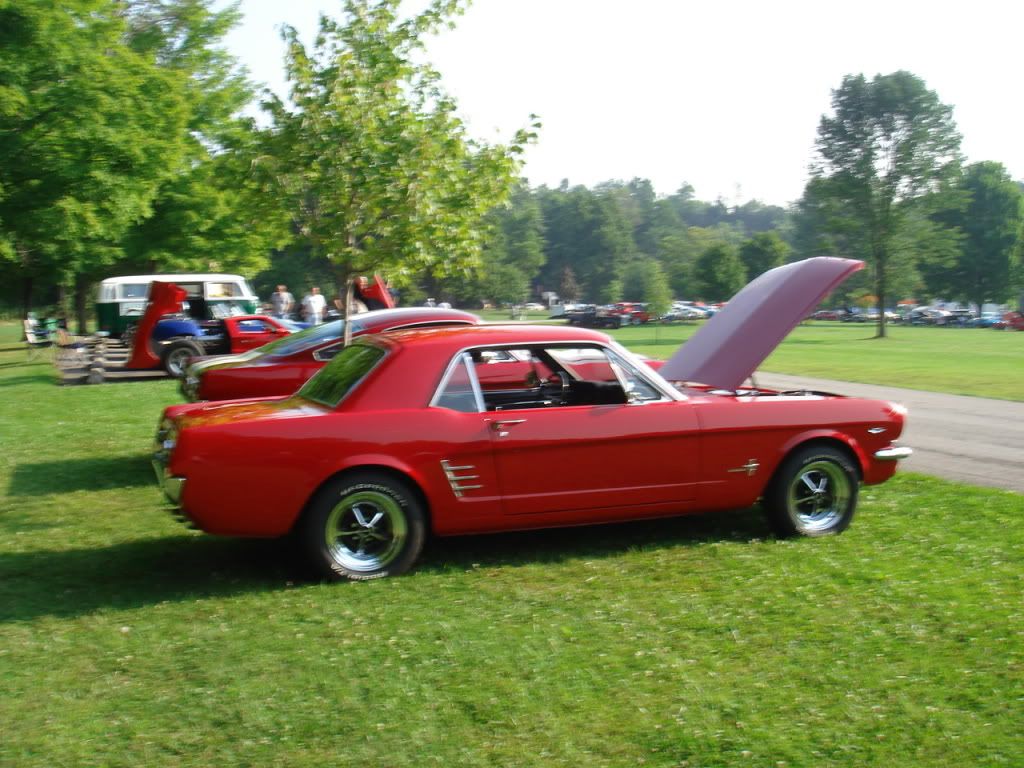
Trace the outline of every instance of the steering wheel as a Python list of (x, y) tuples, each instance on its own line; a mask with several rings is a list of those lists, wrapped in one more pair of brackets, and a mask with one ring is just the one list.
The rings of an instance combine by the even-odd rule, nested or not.
[(546, 383), (552, 386), (558, 385), (559, 389), (558, 397), (563, 404), (567, 402), (570, 394), (571, 380), (568, 374), (564, 371), (555, 371), (548, 379)]

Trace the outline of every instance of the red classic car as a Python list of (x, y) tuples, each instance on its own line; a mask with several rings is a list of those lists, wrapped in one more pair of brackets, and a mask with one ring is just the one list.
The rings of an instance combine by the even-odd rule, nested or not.
[[(181, 393), (188, 401), (267, 397), (292, 394), (342, 349), (343, 320), (336, 320), (276, 340), (246, 354), (194, 359), (186, 369), (181, 385)], [(480, 318), (474, 314), (452, 309), (413, 307), (378, 310), (356, 315), (351, 318), (353, 336), (401, 328), (480, 323)]]
[(1024, 331), (1024, 311), (1010, 311), (1005, 313), (1000, 321), (992, 325), (993, 328), (1003, 330), (1011, 330)]
[(897, 445), (906, 411), (894, 403), (816, 392), (743, 389), (740, 384), (791, 328), (840, 280), (863, 264), (839, 259), (814, 259), (767, 272), (738, 295), (675, 356), (657, 373), (600, 332), (564, 326), (453, 326), (360, 336), (291, 397), (170, 406), (159, 421), (154, 466), (165, 493), (185, 521), (213, 534), (274, 537), (292, 533), (312, 565), (326, 578), (367, 579), (405, 572), (416, 561), (428, 533), (447, 535), (620, 521), (743, 507), (760, 500), (779, 535), (827, 535), (844, 531), (854, 515), (859, 485), (885, 482), (911, 450)]
[(202, 355), (222, 355), (245, 352), (290, 335), (296, 328), (277, 319), (262, 315), (231, 315), (209, 320), (196, 320), (183, 313), (187, 292), (174, 283), (159, 281), (150, 283), (147, 307), (137, 327), (124, 335), (132, 350), (125, 367), (129, 369), (152, 369), (162, 367), (173, 378), (182, 378), (188, 359)]

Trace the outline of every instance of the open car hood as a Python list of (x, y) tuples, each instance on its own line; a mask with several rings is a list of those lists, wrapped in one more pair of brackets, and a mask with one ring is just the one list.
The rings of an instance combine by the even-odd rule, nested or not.
[(187, 292), (172, 282), (152, 281), (149, 286), (147, 307), (136, 329), (131, 355), (124, 367), (131, 369), (143, 369), (159, 367), (161, 360), (151, 344), (151, 337), (157, 324), (164, 315), (182, 312), (183, 303), (187, 298)]
[(742, 385), (794, 327), (807, 317), (825, 296), (852, 274), (864, 267), (864, 261), (827, 257), (816, 257), (785, 265), (765, 272), (747, 285), (675, 352), (659, 371), (668, 380), (695, 382), (725, 389), (735, 389)]

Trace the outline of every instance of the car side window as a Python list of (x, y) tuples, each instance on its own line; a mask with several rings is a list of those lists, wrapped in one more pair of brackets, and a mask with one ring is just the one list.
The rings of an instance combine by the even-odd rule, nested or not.
[(612, 368), (621, 382), (630, 402), (645, 402), (663, 399), (663, 395), (650, 383), (629, 366), (614, 355), (610, 355)]
[(485, 407), (489, 411), (515, 410), (574, 406), (597, 406), (639, 404), (667, 399), (665, 395), (628, 360), (602, 346), (565, 346), (553, 345), (507, 350), (507, 359), (497, 355), (502, 350), (474, 350), (471, 354)]
[(271, 329), (262, 321), (258, 320), (245, 320), (243, 321), (239, 321), (237, 325), (239, 331), (243, 333), (261, 333)]
[(467, 413), (479, 412), (478, 387), (469, 357), (466, 353), (461, 353), (447, 373), (438, 390), (432, 403), (434, 406)]

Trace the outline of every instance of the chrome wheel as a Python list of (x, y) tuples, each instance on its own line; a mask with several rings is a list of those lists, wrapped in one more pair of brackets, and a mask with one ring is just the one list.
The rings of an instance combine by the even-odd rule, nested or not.
[(190, 346), (178, 346), (169, 350), (164, 359), (164, 368), (169, 375), (174, 378), (183, 378), (188, 360), (197, 354)]
[(787, 509), (792, 522), (799, 532), (808, 533), (824, 532), (832, 528), (847, 514), (852, 496), (852, 484), (848, 473), (836, 462), (824, 458), (805, 464), (788, 485)]
[(402, 506), (394, 497), (381, 491), (363, 488), (345, 495), (328, 513), (324, 528), (325, 543), (329, 556), (341, 567), (349, 572), (366, 573), (377, 571), (386, 567), (402, 552), (408, 533), (407, 519)]

